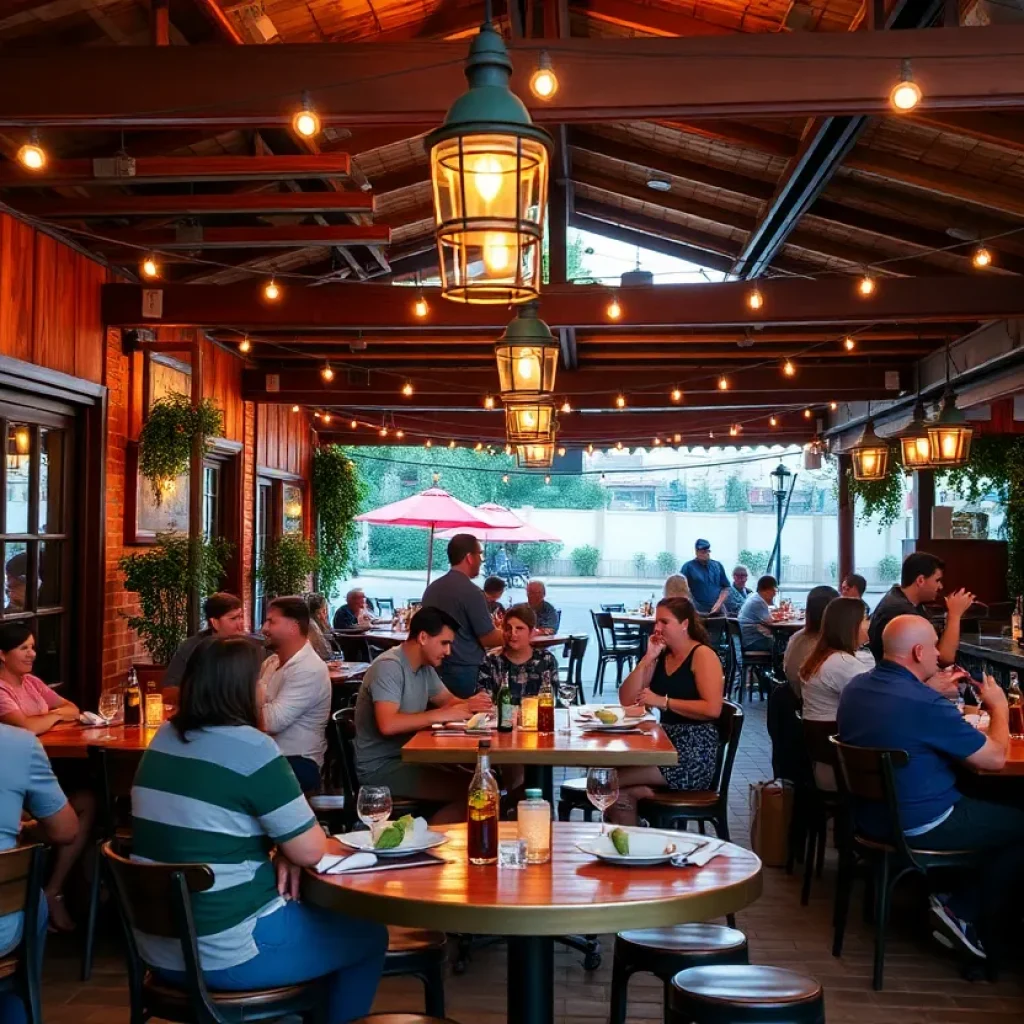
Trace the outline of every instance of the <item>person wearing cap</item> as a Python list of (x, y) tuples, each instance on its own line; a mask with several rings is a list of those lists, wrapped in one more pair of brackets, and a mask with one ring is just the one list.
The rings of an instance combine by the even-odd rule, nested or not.
[(705, 539), (698, 539), (695, 544), (695, 557), (682, 566), (680, 572), (688, 581), (694, 604), (700, 615), (717, 615), (730, 592), (730, 584), (722, 564), (710, 558), (711, 550), (710, 542)]

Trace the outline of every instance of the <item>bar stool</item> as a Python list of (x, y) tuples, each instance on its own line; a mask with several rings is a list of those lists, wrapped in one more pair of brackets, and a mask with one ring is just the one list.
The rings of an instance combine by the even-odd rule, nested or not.
[(665, 1024), (825, 1024), (823, 989), (815, 979), (790, 970), (771, 966), (748, 965), (695, 967), (681, 972), (671, 980)]
[(458, 1024), (450, 1018), (441, 1018), (418, 1014), (402, 1013), (377, 1013), (352, 1021), (352, 1024)]
[(441, 1019), (445, 1013), (444, 970), (447, 964), (447, 937), (444, 933), (425, 929), (388, 926), (389, 942), (382, 977), (411, 976), (418, 978), (424, 985), (426, 1013)]
[(616, 935), (611, 992), (610, 1024), (626, 1024), (628, 983), (634, 972), (650, 972), (664, 983), (666, 1015), (671, 981), (675, 975), (690, 968), (724, 964), (748, 964), (748, 951), (746, 936), (737, 929), (711, 924), (689, 924), (680, 926), (632, 930)]

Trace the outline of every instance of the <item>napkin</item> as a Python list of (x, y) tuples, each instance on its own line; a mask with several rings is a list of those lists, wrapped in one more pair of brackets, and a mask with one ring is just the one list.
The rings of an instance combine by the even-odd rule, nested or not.
[(92, 727), (98, 727), (107, 725), (106, 719), (95, 713), (87, 711), (80, 713), (79, 718), (80, 724)]
[(357, 852), (352, 854), (325, 854), (316, 865), (314, 870), (318, 873), (332, 875), (355, 869), (371, 867), (377, 863), (377, 857), (371, 852)]
[(686, 857), (687, 863), (692, 866), (705, 866), (710, 860), (723, 853), (724, 842), (719, 840), (712, 840), (704, 846), (700, 848)]

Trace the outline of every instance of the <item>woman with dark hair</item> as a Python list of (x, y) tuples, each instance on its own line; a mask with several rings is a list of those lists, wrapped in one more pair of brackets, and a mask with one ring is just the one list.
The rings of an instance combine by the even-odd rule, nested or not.
[[(142, 757), (132, 791), (133, 857), (163, 863), (198, 863), (210, 865), (216, 882), (208, 892), (193, 894), (192, 902), (204, 979), (212, 990), (233, 991), (286, 985), (331, 976), (327, 1024), (339, 1024), (369, 1014), (381, 972), (388, 939), (386, 928), (297, 902), (302, 868), (315, 866), (326, 852), (341, 853), (341, 847), (321, 830), (289, 765), (271, 737), (259, 730), (256, 688), (260, 665), (260, 653), (248, 640), (208, 638), (191, 655), (181, 689), (178, 713), (160, 728)], [(143, 961), (173, 982), (183, 984), (185, 978), (179, 948), (162, 938), (136, 933)]]
[(803, 664), (800, 671), (803, 697), (803, 718), (814, 721), (835, 721), (841, 692), (851, 679), (874, 668), (875, 662), (870, 652), (862, 648), (866, 644), (869, 621), (866, 604), (859, 598), (839, 597), (830, 602), (825, 610), (821, 630), (814, 648)]
[(673, 790), (708, 790), (712, 784), (719, 744), (716, 722), (721, 713), (724, 689), (723, 671), (719, 658), (708, 642), (708, 635), (690, 599), (680, 597), (663, 599), (657, 604), (654, 628), (644, 657), (618, 690), (623, 707), (638, 705), (660, 709), (662, 725), (679, 754), (678, 765), (662, 767), (629, 767), (619, 770), (620, 798), (608, 817), (619, 824), (636, 824), (636, 802), (654, 795), (656, 789), (666, 787)]
[(784, 655), (783, 670), (790, 687), (797, 698), (801, 697), (801, 686), (800, 669), (817, 642), (825, 610), (828, 604), (840, 595), (834, 587), (822, 585), (811, 589), (807, 596), (805, 626), (790, 638)]
[[(42, 680), (30, 673), (36, 656), (34, 635), (28, 625), (19, 620), (0, 625), (0, 723), (25, 729), (38, 736), (62, 722), (77, 722), (79, 715), (78, 706), (60, 696)], [(94, 795), (89, 788), (70, 791), (68, 800), (81, 821), (74, 842), (59, 847), (54, 857), (52, 873), (43, 891), (47, 901), (51, 931), (74, 931), (75, 923), (64, 904), (63, 887), (69, 872), (90, 840), (96, 805)]]
[(306, 594), (305, 600), (309, 613), (309, 631), (308, 638), (311, 645), (322, 660), (329, 661), (336, 656), (338, 649), (332, 636), (328, 613), (328, 604), (324, 595), (317, 593)]

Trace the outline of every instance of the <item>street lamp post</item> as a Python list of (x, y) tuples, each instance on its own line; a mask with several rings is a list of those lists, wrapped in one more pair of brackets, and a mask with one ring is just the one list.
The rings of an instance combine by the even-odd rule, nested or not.
[(776, 580), (781, 586), (782, 578), (782, 561), (781, 536), (783, 524), (784, 502), (786, 497), (788, 481), (792, 474), (781, 462), (770, 475), (773, 482), (773, 491), (776, 503), (777, 523), (776, 556)]

